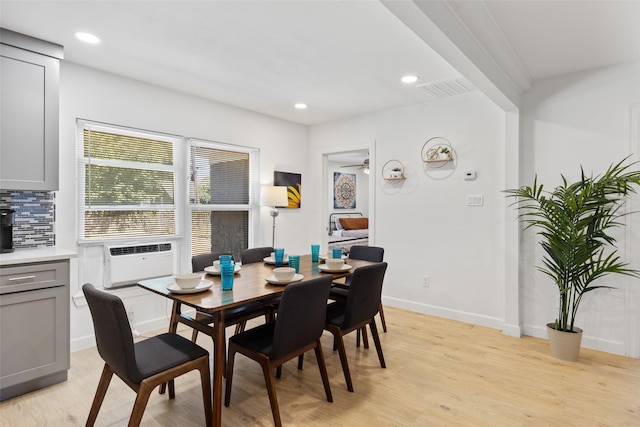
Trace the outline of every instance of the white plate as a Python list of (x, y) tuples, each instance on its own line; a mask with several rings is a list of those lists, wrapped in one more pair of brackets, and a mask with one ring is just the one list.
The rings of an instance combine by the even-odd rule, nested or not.
[(180, 294), (188, 294), (202, 292), (208, 290), (213, 284), (213, 282), (208, 280), (202, 280), (195, 288), (187, 289), (180, 288), (175, 282), (167, 286), (167, 289), (173, 293)]
[(323, 264), (318, 266), (318, 269), (323, 272), (332, 273), (339, 273), (343, 272), (348, 271), (352, 268), (352, 266), (348, 264), (344, 264), (340, 269), (329, 269), (327, 265)]
[[(215, 268), (216, 267), (212, 265), (204, 268), (204, 271), (212, 275), (219, 275), (221, 274), (219, 270)], [(240, 271), (241, 269), (241, 265), (239, 264), (235, 264), (234, 269), (234, 273), (236, 273)]]
[[(270, 256), (268, 257), (263, 258), (263, 261), (268, 264), (274, 264), (275, 266), (275, 259)], [(285, 255), (284, 257), (283, 264), (288, 264), (288, 255)]]
[(304, 276), (300, 274), (295, 274), (293, 278), (294, 279), (292, 279), (288, 281), (280, 281), (276, 279), (273, 275), (266, 277), (265, 280), (269, 283), (275, 285), (284, 285), (302, 280)]
[[(325, 260), (329, 257), (325, 254), (320, 254), (319, 257), (320, 260)], [(345, 259), (347, 259), (347, 255), (345, 255), (343, 254), (341, 258), (344, 260)]]

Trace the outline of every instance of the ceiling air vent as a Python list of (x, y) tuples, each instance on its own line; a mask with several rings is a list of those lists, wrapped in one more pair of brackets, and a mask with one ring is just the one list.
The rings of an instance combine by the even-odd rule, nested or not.
[(478, 90), (469, 81), (463, 78), (458, 78), (456, 79), (448, 80), (444, 81), (427, 83), (416, 86), (419, 90), (428, 94), (436, 99), (440, 99), (472, 92)]

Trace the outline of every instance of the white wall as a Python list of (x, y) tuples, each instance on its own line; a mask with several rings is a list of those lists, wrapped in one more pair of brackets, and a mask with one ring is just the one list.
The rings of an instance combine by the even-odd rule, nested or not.
[[(72, 262), (71, 280), (72, 296), (86, 280), (101, 286), (102, 270), (101, 252), (77, 247), (78, 204), (76, 182), (76, 122), (77, 118), (246, 146), (261, 148), (260, 181), (265, 184), (273, 182), (273, 170), (300, 172), (307, 170), (308, 154), (308, 127), (182, 94), (144, 83), (83, 67), (63, 61), (61, 65), (60, 94), (60, 190), (56, 195), (56, 239), (59, 246), (79, 252), (80, 257)], [(306, 234), (310, 216), (320, 203), (310, 194), (303, 193), (302, 209), (281, 210), (278, 219), (278, 239), (285, 248), (301, 252), (307, 248), (309, 239)], [(167, 322), (167, 315), (170, 308), (163, 299), (136, 288), (128, 288), (118, 293), (125, 298), (125, 305), (134, 309), (134, 322), (139, 332), (160, 327)], [(92, 345), (93, 330), (86, 305), (78, 307), (72, 303), (71, 316), (72, 350)], [(261, 228), (255, 245), (268, 245), (271, 240), (271, 219), (267, 208), (262, 208), (260, 221)], [(311, 177), (303, 173), (303, 187)], [(81, 277), (77, 276), (80, 270), (89, 272)], [(73, 299), (81, 305), (82, 299)]]
[[(385, 303), (418, 311), (489, 326), (501, 328), (504, 317), (504, 198), (500, 191), (504, 189), (504, 113), (480, 93), (439, 102), (384, 111), (337, 122), (311, 126), (310, 137), (313, 157), (319, 151), (348, 144), (361, 144), (375, 142), (375, 162), (372, 166), (369, 182), (374, 187), (375, 241), (370, 243), (385, 247), (385, 260), (390, 262), (382, 295)], [(425, 167), (420, 156), (422, 145), (432, 136), (444, 136), (450, 140), (455, 150), (457, 161), (440, 169)], [(380, 168), (389, 159), (399, 159), (405, 166), (406, 181), (393, 184), (385, 182), (380, 175)], [(467, 193), (484, 195), (484, 207), (469, 207), (465, 205)], [(476, 181), (465, 181), (462, 174), (468, 170), (477, 171)], [(424, 287), (424, 276), (429, 276), (429, 287)], [(320, 159), (312, 159), (312, 168)]]
[[(578, 178), (581, 164), (587, 173), (603, 173), (610, 164), (621, 160), (632, 153), (640, 148), (636, 143), (632, 147), (630, 141), (630, 106), (640, 103), (640, 64), (599, 69), (535, 82), (531, 91), (524, 95), (522, 113), (521, 176), (523, 184), (530, 185), (536, 172), (540, 181), (550, 188), (560, 183), (561, 172), (570, 180)], [(640, 280), (619, 276), (612, 276), (601, 282), (619, 288), (614, 291), (599, 290), (585, 296), (576, 321), (577, 325), (584, 329), (583, 346), (620, 354), (626, 354), (630, 339), (638, 340), (640, 317), (635, 308), (638, 304), (629, 305), (624, 299), (640, 299)], [(542, 256), (533, 232), (526, 231), (522, 239), (523, 259), (523, 309), (522, 316), (524, 333), (546, 338), (545, 324), (557, 318), (557, 292), (554, 284), (535, 268)], [(617, 234), (620, 252), (632, 267), (640, 269), (640, 254), (628, 252), (629, 242), (626, 232)], [(640, 219), (637, 214), (633, 219), (633, 231), (637, 234), (640, 227)], [(635, 349), (634, 357), (640, 357)]]

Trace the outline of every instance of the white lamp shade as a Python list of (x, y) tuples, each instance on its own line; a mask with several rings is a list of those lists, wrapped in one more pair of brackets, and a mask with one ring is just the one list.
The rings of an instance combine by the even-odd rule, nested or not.
[(279, 207), (288, 205), (287, 187), (283, 186), (261, 186), (260, 203), (262, 206)]

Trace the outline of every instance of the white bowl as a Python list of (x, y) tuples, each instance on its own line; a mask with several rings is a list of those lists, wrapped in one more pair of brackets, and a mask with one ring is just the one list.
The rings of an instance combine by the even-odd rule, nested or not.
[(202, 274), (196, 273), (189, 273), (185, 274), (179, 274), (174, 276), (175, 281), (178, 286), (183, 289), (192, 289), (196, 287), (200, 283), (202, 279)]
[(344, 260), (340, 259), (328, 258), (325, 262), (328, 269), (333, 270), (337, 270), (341, 269), (344, 264)]
[(273, 276), (279, 281), (288, 281), (293, 279), (295, 274), (295, 269), (290, 267), (279, 267), (273, 269)]

